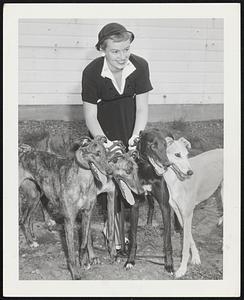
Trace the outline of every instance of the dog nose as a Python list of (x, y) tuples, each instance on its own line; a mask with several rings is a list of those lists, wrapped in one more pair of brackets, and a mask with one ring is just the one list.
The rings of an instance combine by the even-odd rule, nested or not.
[(193, 176), (193, 171), (192, 170), (188, 170), (187, 173), (187, 175), (191, 176), (192, 174)]

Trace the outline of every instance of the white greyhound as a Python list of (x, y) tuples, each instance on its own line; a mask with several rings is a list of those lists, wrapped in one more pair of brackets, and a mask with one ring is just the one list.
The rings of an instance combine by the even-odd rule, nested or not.
[[(181, 264), (175, 275), (176, 279), (182, 276), (187, 272), (187, 265), (191, 248), (191, 253), (192, 257), (191, 262), (194, 264), (200, 264), (201, 262), (198, 250), (193, 239), (191, 230), (193, 213), (195, 206), (204, 200), (208, 199), (217, 189), (221, 185), (221, 199), (223, 204), (223, 149), (216, 149), (205, 152), (192, 158), (188, 159), (188, 150), (191, 146), (190, 142), (183, 138), (176, 140), (168, 137), (166, 138), (167, 146), (167, 155), (171, 165), (163, 174), (169, 190), (170, 196), (170, 203), (176, 214), (183, 229), (183, 240), (182, 259)], [(218, 224), (222, 224), (222, 218), (221, 217)]]

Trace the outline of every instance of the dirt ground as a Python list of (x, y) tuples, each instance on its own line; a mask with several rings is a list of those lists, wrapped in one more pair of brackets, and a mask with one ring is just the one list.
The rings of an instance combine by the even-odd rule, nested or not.
[[(152, 227), (146, 225), (148, 205), (145, 201), (140, 204), (140, 209), (138, 233), (138, 243), (136, 264), (133, 269), (126, 271), (123, 267), (127, 257), (122, 257), (115, 263), (111, 264), (102, 233), (103, 225), (103, 211), (101, 203), (97, 203), (92, 220), (92, 234), (95, 251), (100, 260), (100, 264), (93, 265), (87, 270), (83, 270), (82, 280), (171, 280), (175, 278), (164, 270), (163, 233), (162, 217), (156, 201)], [(34, 249), (27, 246), (23, 233), (19, 230), (19, 280), (72, 280), (67, 267), (63, 228), (61, 224), (56, 225), (53, 232), (48, 231), (43, 221), (40, 211), (37, 211), (35, 220), (34, 229), (38, 239), (39, 247)], [(194, 214), (192, 230), (194, 239), (199, 250), (202, 265), (196, 266), (189, 263), (187, 274), (179, 280), (219, 280), (223, 278), (223, 254), (222, 250), (223, 236), (223, 228), (217, 226), (218, 217), (221, 213), (221, 208), (214, 194), (213, 196), (196, 207)], [(201, 122), (187, 122), (179, 121), (168, 123), (151, 123), (148, 127), (167, 127), (176, 137), (185, 136), (192, 144), (192, 150), (190, 154), (193, 156), (204, 151), (215, 148), (223, 147), (223, 121), (219, 120)], [(25, 142), (31, 131), (40, 126), (37, 121), (19, 123), (19, 142)], [(175, 270), (179, 267), (181, 250), (180, 245), (180, 235), (172, 231), (172, 239), (174, 266)], [(43, 126), (55, 125), (67, 128), (67, 121), (60, 125), (60, 121), (47, 121)], [(75, 124), (80, 129), (85, 124)]]

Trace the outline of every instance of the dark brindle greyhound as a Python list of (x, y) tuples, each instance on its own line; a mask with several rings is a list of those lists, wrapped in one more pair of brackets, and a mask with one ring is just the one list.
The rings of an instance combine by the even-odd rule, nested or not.
[[(163, 177), (159, 174), (157, 174), (157, 169), (154, 168), (155, 164), (158, 165), (167, 167), (169, 163), (166, 153), (166, 144), (165, 137), (172, 135), (168, 133), (154, 128), (152, 129), (148, 129), (141, 132), (139, 138), (137, 145), (137, 149), (139, 153), (138, 166), (138, 174), (141, 185), (145, 188), (150, 205), (153, 203), (153, 197), (157, 200), (162, 213), (164, 228), (164, 241), (165, 263), (165, 269), (169, 272), (173, 272), (172, 246), (171, 239), (171, 209), (169, 203), (169, 195), (167, 187)], [(137, 244), (136, 239), (137, 235), (137, 231), (139, 208), (139, 199), (137, 195), (135, 203), (131, 208), (131, 234), (129, 255), (124, 268), (129, 269), (135, 265), (135, 261)]]
[[(97, 188), (97, 193), (98, 195), (105, 192), (107, 193), (107, 200), (108, 222), (108, 249), (113, 262), (116, 258), (116, 252), (114, 240), (114, 207), (115, 199), (118, 195), (117, 188), (119, 188), (124, 198), (130, 205), (134, 205), (135, 201), (132, 193), (139, 194), (145, 193), (143, 189), (139, 182), (138, 175), (138, 168), (135, 159), (138, 156), (137, 151), (133, 150), (126, 153), (125, 148), (121, 142), (117, 141), (108, 149), (108, 161), (110, 168), (111, 166), (112, 174), (107, 176), (107, 180), (103, 184), (103, 185)], [(95, 257), (91, 241), (91, 237), (89, 235), (88, 244), (88, 252), (89, 260), (94, 257)], [(84, 265), (86, 262), (84, 260)]]
[[(134, 160), (137, 156), (137, 151), (133, 151), (125, 152), (125, 146), (119, 141), (115, 141), (112, 146), (108, 149), (107, 158), (112, 173), (103, 178), (102, 184), (97, 184), (97, 194), (107, 192), (108, 228), (108, 248), (112, 262), (116, 257), (116, 251), (114, 241), (114, 207), (115, 197), (117, 197), (117, 192), (116, 185), (119, 187), (122, 194), (129, 204), (134, 204), (134, 198), (131, 192), (132, 190), (136, 195), (145, 192), (139, 182), (137, 171), (137, 165)], [(48, 200), (37, 185), (29, 179), (26, 179), (21, 185), (27, 202), (28, 202), (24, 210), (19, 215), (21, 216), (20, 223), (28, 244), (32, 247), (37, 247), (38, 245), (33, 230), (33, 224), (32, 219), (33, 213), (40, 201), (42, 203), (41, 207), (43, 211), (45, 220), (50, 230), (55, 223), (50, 217), (45, 207), (46, 203)], [(91, 243), (90, 235), (89, 234), (88, 247), (88, 255), (89, 259), (84, 255), (80, 265), (82, 265), (99, 263), (99, 259), (95, 255)], [(67, 150), (69, 155), (74, 152), (79, 148), (79, 144), (74, 143), (71, 150)], [(32, 149), (26, 145), (24, 148), (23, 144), (19, 149), (19, 151), (24, 151)], [(19, 207), (23, 206), (21, 202)]]
[(64, 219), (65, 236), (68, 250), (68, 266), (71, 272), (72, 279), (80, 279), (80, 274), (76, 259), (74, 240), (74, 230), (75, 220), (79, 211), (82, 210), (82, 243), (80, 246), (80, 260), (82, 260), (82, 254), (86, 251), (92, 210), (96, 201), (97, 191), (96, 183), (94, 177), (102, 184), (107, 173), (112, 171), (107, 163), (106, 151), (103, 145), (105, 141), (104, 137), (97, 137), (92, 141), (88, 138), (84, 138), (81, 142), (81, 146), (76, 150), (73, 158), (69, 159), (62, 158), (50, 153), (41, 151), (36, 151), (27, 147), (24, 151), (22, 146), (19, 153), (19, 186), (27, 179), (35, 183), (40, 193), (44, 194), (48, 201), (48, 211), (52, 214), (61, 214)]

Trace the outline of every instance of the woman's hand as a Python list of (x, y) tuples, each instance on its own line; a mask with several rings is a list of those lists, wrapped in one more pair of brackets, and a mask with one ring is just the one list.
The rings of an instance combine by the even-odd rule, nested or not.
[(140, 138), (139, 137), (138, 135), (131, 135), (133, 136), (129, 139), (128, 144), (128, 148), (129, 150), (133, 150), (136, 149), (136, 139)]
[(104, 146), (106, 149), (111, 147), (113, 144), (113, 142), (108, 139), (107, 140), (104, 144)]

